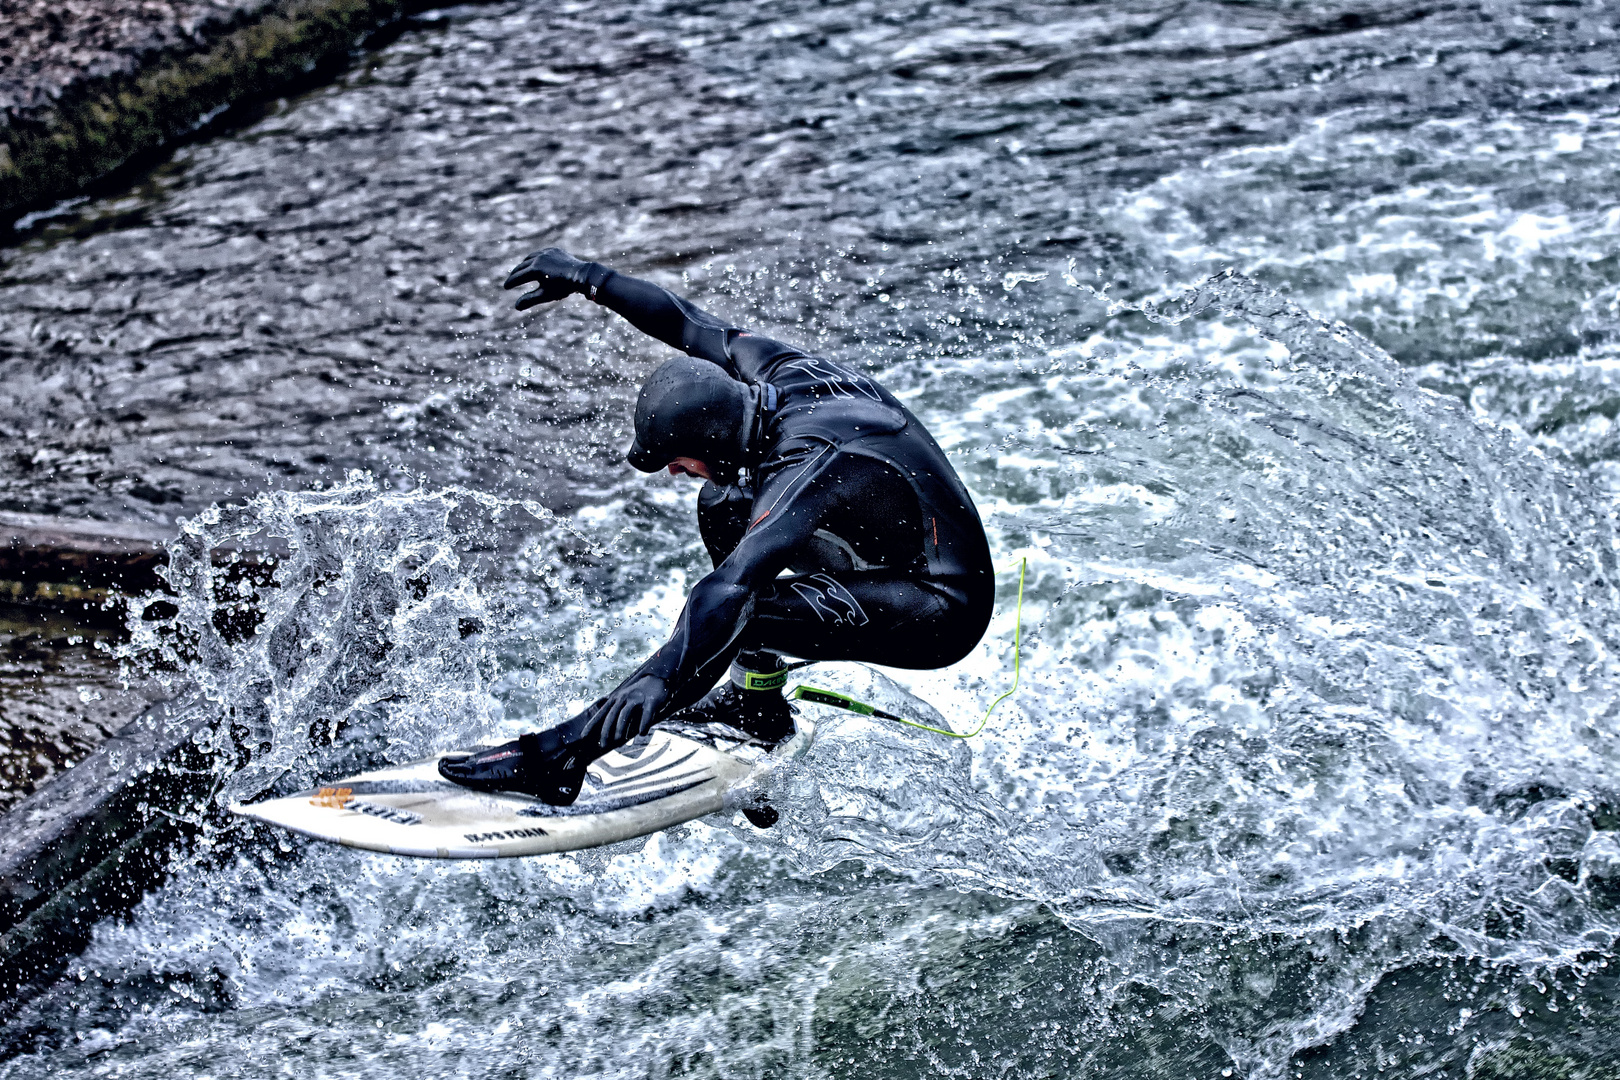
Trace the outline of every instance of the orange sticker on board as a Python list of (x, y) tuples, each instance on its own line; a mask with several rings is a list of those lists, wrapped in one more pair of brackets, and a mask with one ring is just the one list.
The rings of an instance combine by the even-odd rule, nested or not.
[(322, 806), (337, 809), (343, 809), (352, 796), (352, 787), (337, 788), (323, 787), (310, 802), (314, 806)]

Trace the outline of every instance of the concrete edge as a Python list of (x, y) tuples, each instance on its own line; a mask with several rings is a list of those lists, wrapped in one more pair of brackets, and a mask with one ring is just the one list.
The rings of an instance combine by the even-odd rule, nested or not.
[(0, 511), (0, 598), (79, 611), (88, 605), (106, 607), (115, 593), (136, 594), (163, 587), (157, 569), (167, 561), (165, 543), (174, 530), (143, 523), (117, 523)]
[(163, 877), (175, 842), (195, 833), (218, 781), (208, 756), (192, 742), (202, 710), (187, 715), (164, 702), (134, 720), (79, 764), (61, 773), (0, 818), (0, 948), (0, 1015), (6, 1014), (44, 988), (89, 941), (95, 924), (104, 917), (126, 912)]
[[(142, 523), (119, 523), (0, 511), (0, 600), (59, 609), (89, 623), (123, 623), (127, 601), (155, 592), (171, 592), (160, 571), (168, 562), (168, 543), (174, 536), (174, 528)], [(211, 549), (216, 566), (260, 567), (268, 559), (284, 559), (291, 551), (285, 539), (267, 536), (250, 543), (229, 542)]]
[[(179, 710), (165, 702), (147, 710), (76, 765), (51, 777), (0, 818), (0, 1017), (41, 991), (86, 944), (97, 921), (127, 911), (164, 876), (173, 847), (198, 829), (218, 780), (212, 758), (191, 740), (205, 711)], [(82, 607), (114, 613), (121, 622), (127, 597), (164, 584), (156, 571), (167, 563), (171, 529), (142, 523), (113, 523), (0, 512), (0, 595), (14, 582), (54, 591), (28, 599), (66, 610)], [(220, 546), (210, 553), (215, 564), (250, 573), (287, 554), (287, 542), (266, 536), (261, 544)], [(106, 598), (95, 606), (91, 592)]]
[(264, 15), (187, 55), (158, 57), (150, 68), (133, 74), (88, 80), (49, 110), (0, 129), (0, 237), (11, 229), (11, 219), (85, 191), (92, 184), (197, 130), (202, 118), (242, 103), (268, 98), (342, 62), (368, 34), (433, 5), (440, 0), (283, 0)]
[(90, 554), (117, 554), (159, 551), (174, 532), (173, 528), (140, 522), (120, 523), (0, 510), (0, 544), (8, 546), (66, 546)]

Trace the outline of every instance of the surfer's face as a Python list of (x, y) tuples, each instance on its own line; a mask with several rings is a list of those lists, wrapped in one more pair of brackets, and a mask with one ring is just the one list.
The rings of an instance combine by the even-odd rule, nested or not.
[(667, 467), (671, 476), (689, 475), (705, 480), (712, 480), (711, 470), (708, 465), (700, 460), (688, 457), (676, 457)]

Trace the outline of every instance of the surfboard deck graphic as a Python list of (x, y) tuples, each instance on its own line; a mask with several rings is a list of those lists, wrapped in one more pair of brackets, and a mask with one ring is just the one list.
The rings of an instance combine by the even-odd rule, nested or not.
[(814, 725), (800, 715), (794, 737), (773, 749), (724, 724), (666, 723), (597, 760), (589, 768), (578, 800), (569, 807), (555, 807), (519, 793), (482, 793), (446, 781), (437, 773), (437, 761), (447, 754), (337, 780), (325, 786), (248, 805), (232, 804), (231, 812), (321, 840), (378, 852), (426, 858), (484, 858), (520, 856), (579, 850), (640, 836), (722, 810), (724, 792), (755, 773), (804, 754), (814, 737)]

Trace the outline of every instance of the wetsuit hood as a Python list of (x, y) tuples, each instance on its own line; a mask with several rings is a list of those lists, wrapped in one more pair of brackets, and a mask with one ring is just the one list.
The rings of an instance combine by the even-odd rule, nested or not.
[(713, 363), (681, 356), (664, 363), (651, 374), (638, 395), (634, 419), (635, 437), (625, 457), (632, 466), (643, 472), (657, 472), (678, 457), (690, 457), (704, 462), (719, 480), (726, 482), (742, 467), (757, 463), (757, 432), (765, 410), (761, 389), (734, 379)]

